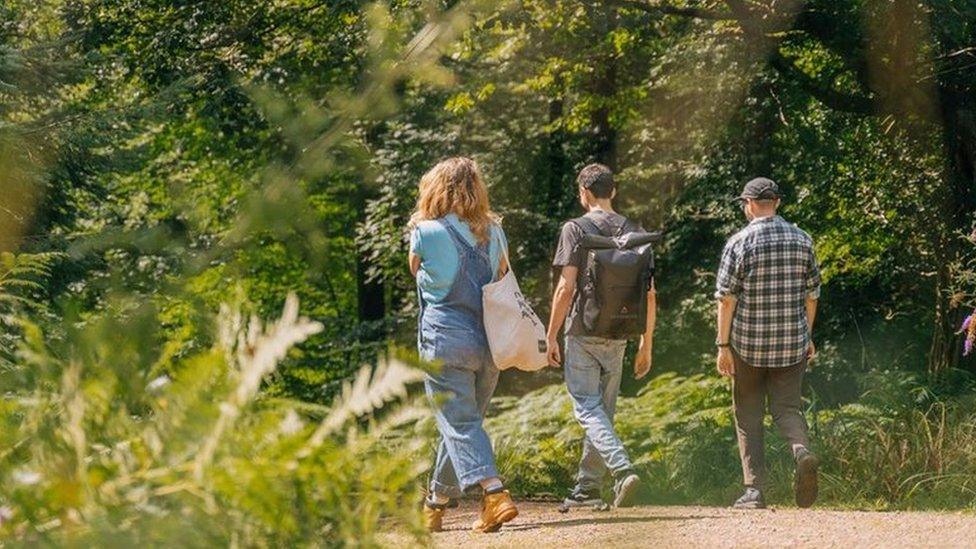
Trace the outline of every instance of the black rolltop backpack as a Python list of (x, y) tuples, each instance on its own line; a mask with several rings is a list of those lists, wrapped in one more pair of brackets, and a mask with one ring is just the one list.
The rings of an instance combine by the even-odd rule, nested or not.
[(581, 217), (572, 221), (585, 233), (578, 247), (584, 259), (580, 269), (578, 284), (577, 309), (584, 335), (595, 336), (611, 339), (627, 339), (641, 335), (645, 330), (647, 314), (647, 293), (654, 268), (653, 244), (660, 240), (660, 233), (648, 233), (627, 222), (617, 232), (611, 227), (604, 227), (588, 217)]

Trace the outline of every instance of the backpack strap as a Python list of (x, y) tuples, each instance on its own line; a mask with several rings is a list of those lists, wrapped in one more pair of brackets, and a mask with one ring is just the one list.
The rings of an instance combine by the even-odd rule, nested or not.
[(582, 216), (571, 220), (586, 234), (597, 235), (611, 237), (618, 237), (626, 233), (634, 230), (632, 222), (627, 218), (618, 230), (614, 230), (613, 226), (608, 223), (601, 223), (587, 216)]
[(582, 216), (572, 220), (572, 222), (580, 228), (584, 234), (599, 235), (605, 235), (604, 228), (602, 227), (589, 217)]

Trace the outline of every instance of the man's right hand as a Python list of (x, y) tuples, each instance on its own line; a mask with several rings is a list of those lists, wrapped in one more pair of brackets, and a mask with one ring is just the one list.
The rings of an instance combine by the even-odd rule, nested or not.
[(717, 362), (717, 370), (720, 375), (730, 378), (734, 376), (735, 368), (734, 359), (730, 348), (726, 347), (720, 347), (718, 351)]
[(561, 367), (561, 356), (558, 342), (553, 338), (547, 339), (547, 357), (549, 365), (555, 367)]

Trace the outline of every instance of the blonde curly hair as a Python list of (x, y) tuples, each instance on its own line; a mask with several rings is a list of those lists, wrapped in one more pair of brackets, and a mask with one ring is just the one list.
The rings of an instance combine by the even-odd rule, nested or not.
[(462, 220), (466, 222), (479, 243), (489, 241), (491, 223), (499, 223), (499, 218), (491, 209), (488, 194), (478, 166), (474, 160), (464, 157), (451, 157), (440, 162), (423, 175), (420, 181), (418, 201), (409, 225), (413, 228), (422, 221), (442, 218), (450, 213), (454, 213)]

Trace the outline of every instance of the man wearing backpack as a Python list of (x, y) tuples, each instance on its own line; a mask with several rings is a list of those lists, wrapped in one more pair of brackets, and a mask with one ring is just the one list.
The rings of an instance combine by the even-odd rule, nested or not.
[(585, 431), (583, 450), (575, 489), (564, 502), (564, 508), (599, 505), (603, 502), (600, 493), (608, 469), (614, 477), (613, 502), (616, 507), (632, 506), (641, 485), (626, 451), (613, 426), (613, 417), (621, 380), (624, 355), (628, 338), (641, 337), (634, 367), (636, 379), (644, 377), (651, 369), (652, 343), (656, 313), (651, 246), (653, 238), (638, 225), (613, 211), (612, 201), (616, 193), (612, 171), (602, 164), (591, 164), (582, 169), (577, 178), (579, 200), (586, 212), (585, 216), (567, 222), (562, 229), (552, 266), (560, 270), (547, 333), (547, 354), (551, 365), (560, 366), (562, 362), (557, 336), (565, 321), (565, 380), (574, 405), (575, 416)]
[(723, 252), (717, 278), (716, 296), (718, 300), (717, 369), (721, 375), (732, 378), (734, 416), (746, 492), (732, 506), (738, 509), (759, 509), (765, 507), (762, 491), (766, 473), (764, 450), (764, 417), (767, 403), (775, 424), (788, 443), (796, 465), (795, 482), (795, 503), (802, 508), (810, 507), (816, 501), (818, 459), (809, 449), (807, 425), (802, 412), (801, 388), (805, 370), (816, 353), (811, 335), (820, 294), (821, 278), (810, 235), (777, 215), (781, 194), (775, 182), (764, 177), (748, 181), (737, 200), (750, 224), (728, 240)]

